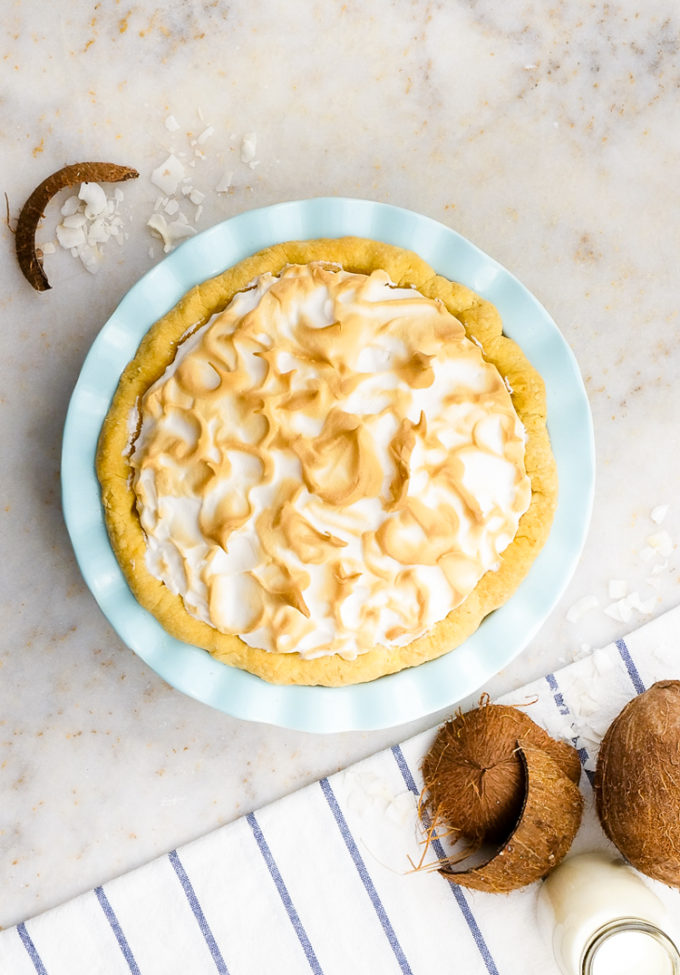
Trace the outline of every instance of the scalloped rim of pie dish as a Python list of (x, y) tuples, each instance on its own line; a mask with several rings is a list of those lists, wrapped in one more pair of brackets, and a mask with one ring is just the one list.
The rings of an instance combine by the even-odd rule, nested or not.
[[(546, 426), (546, 400), (544, 382), (516, 343), (502, 334), (502, 321), (495, 307), (466, 287), (442, 277), (413, 252), (378, 241), (355, 237), (285, 242), (265, 249), (191, 289), (169, 313), (152, 325), (123, 373), (99, 437), (96, 462), (107, 529), (116, 558), (137, 601), (174, 637), (208, 651), (225, 664), (238, 667), (272, 683), (335, 686), (365, 682), (431, 660), (455, 649), (477, 629), (484, 618), (511, 596), (526, 575), (549, 534), (557, 502), (557, 471)], [(525, 468), (531, 482), (531, 504), (521, 518), (515, 537), (504, 551), (498, 569), (486, 572), (466, 599), (426, 633), (403, 647), (375, 647), (348, 661), (336, 654), (304, 660), (298, 653), (275, 653), (249, 646), (237, 636), (221, 632), (188, 614), (181, 599), (148, 571), (145, 560), (146, 540), (138, 518), (129, 462), (130, 415), (147, 389), (165, 372), (185, 334), (225, 308), (234, 295), (267, 271), (277, 275), (287, 264), (305, 264), (315, 261), (329, 262), (352, 272), (368, 274), (377, 269), (385, 270), (396, 285), (414, 287), (426, 297), (440, 300), (463, 325), (468, 336), (480, 344), (485, 359), (495, 365), (509, 386), (513, 404), (526, 432)]]

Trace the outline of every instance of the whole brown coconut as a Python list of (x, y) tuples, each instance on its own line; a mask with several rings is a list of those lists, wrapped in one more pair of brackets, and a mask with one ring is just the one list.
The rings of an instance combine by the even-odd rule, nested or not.
[(609, 727), (601, 744), (594, 782), (597, 811), (604, 831), (627, 860), (636, 868), (650, 877), (672, 886), (680, 887), (680, 680), (659, 681), (628, 703)]
[(423, 810), (437, 828), (444, 826), (452, 837), (465, 837), (473, 847), (485, 842), (500, 842), (506, 839), (517, 823), (525, 800), (525, 770), (517, 749), (518, 739), (526, 746), (540, 748), (573, 784), (578, 785), (581, 767), (576, 749), (562, 741), (555, 740), (526, 714), (511, 706), (485, 704), (445, 723), (439, 731), (421, 766), (424, 781)]

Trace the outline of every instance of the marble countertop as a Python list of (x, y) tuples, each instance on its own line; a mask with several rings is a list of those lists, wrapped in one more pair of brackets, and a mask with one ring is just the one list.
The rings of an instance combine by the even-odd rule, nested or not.
[[(457, 230), (511, 270), (550, 311), (580, 363), (594, 417), (598, 470), (592, 526), (580, 563), (560, 603), (525, 651), (484, 687), (493, 697), (614, 639), (680, 601), (680, 428), (677, 267), (680, 248), (678, 11), (672, 0), (600, 3), (456, 2), (286, 3), (270, 0), (112, 4), (15, 0), (5, 8), (0, 35), (2, 189), (8, 202), (0, 236), (1, 380), (3, 636), (0, 645), (0, 927), (20, 921), (439, 720), (443, 714), (379, 732), (310, 735), (232, 719), (171, 689), (123, 645), (105, 621), (80, 576), (60, 512), (59, 457), (65, 411), (85, 354), (103, 324), (135, 280), (163, 257), (163, 245), (146, 224), (160, 204), (151, 174), (172, 152), (180, 160), (194, 193), (178, 201), (188, 223), (199, 230), (252, 207), (311, 196), (342, 195), (388, 202), (424, 213)], [(45, 265), (53, 290), (38, 295), (17, 267), (12, 230), (27, 195), (49, 172), (84, 158), (132, 164), (141, 173), (118, 204), (126, 239), (107, 243), (96, 275), (59, 245), (46, 248)], [(615, 609), (615, 580), (641, 597), (627, 619)], [(41, 244), (55, 242), (60, 206), (54, 201), (40, 227)], [(598, 600), (587, 612), (568, 614), (586, 596)]]

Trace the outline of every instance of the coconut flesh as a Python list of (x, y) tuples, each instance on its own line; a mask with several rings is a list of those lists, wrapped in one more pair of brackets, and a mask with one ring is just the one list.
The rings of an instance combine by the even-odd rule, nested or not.
[(641, 872), (670, 886), (680, 887), (680, 680), (660, 681), (630, 701), (610, 725), (601, 743), (594, 782), (597, 812), (604, 831), (626, 859)]
[(441, 727), (422, 764), (424, 787), (421, 803), (421, 817), (429, 838), (445, 836), (452, 841), (465, 840), (468, 853), (493, 843), (493, 853), (484, 863), (465, 869), (452, 869), (458, 858), (454, 856), (439, 859), (437, 868), (451, 883), (492, 892), (505, 892), (522, 887), (546, 875), (566, 854), (580, 824), (583, 802), (578, 786), (580, 763), (574, 747), (553, 738), (522, 711), (509, 706), (486, 704), (458, 716)]

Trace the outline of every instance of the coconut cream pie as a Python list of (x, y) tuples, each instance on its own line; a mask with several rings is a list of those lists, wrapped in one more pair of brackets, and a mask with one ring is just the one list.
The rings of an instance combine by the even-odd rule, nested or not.
[(115, 553), (136, 597), (172, 635), (210, 651), (222, 660), (273, 682), (334, 685), (364, 681), (426, 661), (453, 649), (516, 589), (548, 535), (556, 500), (556, 473), (546, 429), (544, 385), (517, 345), (504, 336), (496, 309), (466, 288), (442, 278), (413, 253), (375, 241), (345, 238), (279, 244), (196, 287), (149, 331), (123, 375), (101, 433), (97, 463), (108, 530)]

